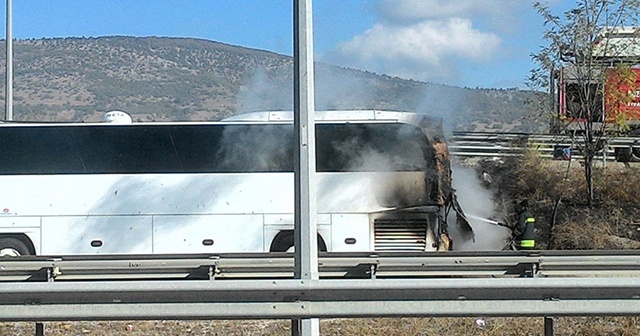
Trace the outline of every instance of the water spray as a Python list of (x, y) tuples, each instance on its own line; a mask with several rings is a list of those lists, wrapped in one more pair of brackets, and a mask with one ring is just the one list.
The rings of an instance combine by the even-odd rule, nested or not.
[(498, 226), (507, 227), (507, 228), (511, 228), (508, 224), (493, 220), (473, 215), (467, 214), (466, 217), (482, 221), (486, 223)]

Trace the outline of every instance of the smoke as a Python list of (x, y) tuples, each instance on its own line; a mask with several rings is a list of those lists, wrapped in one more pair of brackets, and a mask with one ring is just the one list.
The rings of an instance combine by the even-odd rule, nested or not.
[[(478, 177), (473, 169), (456, 166), (452, 166), (453, 174), (453, 186), (456, 190), (458, 199), (465, 213), (474, 216), (487, 219), (500, 219), (499, 215), (496, 211), (496, 206), (489, 191), (482, 186)], [(454, 250), (500, 250), (504, 248), (511, 233), (509, 229), (501, 226), (491, 224), (481, 220), (473, 218), (468, 218), (469, 222), (474, 230), (475, 240), (465, 240), (460, 232), (452, 229), (450, 233), (454, 242)], [(455, 219), (451, 220), (448, 220), (455, 223)]]
[[(270, 72), (264, 68), (258, 68), (247, 80), (241, 88), (236, 98), (237, 105), (236, 110), (239, 113), (258, 111), (293, 110), (293, 93), (292, 79), (284, 74), (279, 74), (272, 71)], [(282, 78), (283, 75), (289, 78)]]
[(437, 117), (442, 118), (445, 131), (455, 129), (456, 119), (461, 117), (464, 113), (463, 108), (464, 103), (467, 98), (468, 90), (454, 87), (433, 85), (427, 85), (420, 94), (422, 98), (415, 109), (421, 113)]
[(316, 78), (315, 84), (316, 106), (317, 110), (360, 109), (381, 109), (380, 102), (377, 101), (373, 87), (367, 84), (366, 80), (361, 73), (354, 70), (334, 67), (320, 64), (316, 64), (315, 70)]
[[(343, 69), (339, 71), (329, 66), (316, 64), (315, 98), (317, 110), (343, 109), (348, 110), (368, 109), (407, 110), (441, 118), (447, 132), (455, 128), (455, 118), (461, 117), (461, 107), (466, 98), (467, 90), (455, 87), (430, 84), (420, 85), (410, 85), (399, 91), (398, 95), (391, 99), (377, 99), (373, 97), (385, 97), (380, 86), (376, 86), (370, 74), (364, 74), (354, 70)], [(404, 140), (402, 148), (380, 151), (380, 148), (371, 148), (364, 145), (371, 139), (362, 139), (356, 136), (350, 139), (341, 138), (342, 144), (334, 143), (334, 150), (330, 156), (324, 157), (318, 152), (317, 162), (328, 162), (338, 166), (331, 168), (335, 171), (346, 170), (364, 172), (375, 172), (392, 171), (406, 165), (416, 167), (415, 171), (432, 169), (432, 167), (424, 167), (412, 160), (406, 160), (407, 157), (420, 158), (420, 155), (405, 155), (399, 162), (398, 157), (389, 157), (381, 153), (402, 153), (413, 152), (414, 145)], [(266, 69), (258, 69), (246, 83), (237, 98), (239, 112), (277, 110), (292, 110), (293, 90), (291, 83), (292, 69), (287, 70), (285, 75), (274, 73)], [(488, 191), (483, 188), (473, 170), (460, 167), (453, 167), (453, 186), (457, 191), (459, 202), (466, 213), (483, 218), (496, 218), (495, 206)], [(460, 232), (455, 231), (455, 225), (450, 225), (451, 234), (454, 241), (454, 248), (458, 250), (501, 250), (510, 234), (508, 229), (474, 219), (469, 220), (475, 232), (475, 241), (465, 240)], [(385, 193), (394, 200), (376, 198), (381, 206), (416, 205), (427, 201), (406, 191), (423, 188), (412, 175), (407, 180), (397, 181), (388, 181), (385, 185), (389, 190)], [(345, 196), (350, 192), (361, 192), (362, 184), (336, 186), (327, 183), (326, 187), (336, 188), (341, 196), (339, 204), (345, 204), (355, 201), (353, 196)], [(264, 136), (263, 140), (246, 145), (260, 147), (259, 153), (267, 153), (272, 150), (278, 150), (282, 145), (269, 146)], [(235, 134), (228, 137), (228, 141), (234, 141), (247, 135)], [(389, 90), (391, 82), (386, 79), (383, 83), (384, 89)], [(267, 166), (277, 160), (260, 160)], [(388, 141), (385, 147), (396, 142)], [(380, 195), (380, 191), (376, 190), (372, 193)], [(348, 161), (349, 167), (343, 167)], [(333, 136), (328, 138), (338, 140)], [(404, 134), (396, 137), (403, 138)], [(248, 162), (254, 160), (242, 160)]]
[(318, 128), (316, 148), (318, 167), (319, 172), (328, 174), (324, 176), (319, 195), (319, 208), (334, 209), (344, 209), (348, 211), (371, 212), (424, 204), (426, 187), (424, 174), (425, 164), (423, 149), (416, 145), (415, 135), (405, 130), (402, 124), (372, 124), (366, 125), (344, 124), (339, 126), (331, 125), (323, 125)]

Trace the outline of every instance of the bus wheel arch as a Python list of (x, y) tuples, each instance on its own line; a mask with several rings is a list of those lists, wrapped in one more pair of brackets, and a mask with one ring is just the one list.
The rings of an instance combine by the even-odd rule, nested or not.
[[(275, 236), (270, 245), (269, 252), (287, 252), (292, 251), (294, 244), (294, 232), (290, 230), (281, 231)], [(318, 247), (319, 252), (326, 252), (327, 250), (326, 244), (324, 240), (320, 234), (317, 235)]]
[(35, 253), (35, 248), (32, 242), (26, 235), (22, 234), (0, 234), (0, 257), (5, 256), (11, 256), (34, 255)]

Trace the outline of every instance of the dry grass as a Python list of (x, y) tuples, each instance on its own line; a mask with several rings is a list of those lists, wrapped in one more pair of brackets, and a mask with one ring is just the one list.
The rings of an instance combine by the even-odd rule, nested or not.
[[(438, 335), (455, 336), (460, 335), (503, 336), (544, 335), (543, 318), (535, 318), (485, 318), (486, 324), (484, 328), (475, 327), (475, 318), (399, 318), (335, 319), (321, 320), (321, 334), (346, 336), (351, 335), (392, 336), (423, 335)], [(260, 320), (258, 321), (186, 321), (102, 322), (45, 323), (46, 335), (53, 336), (68, 336), (72, 335), (87, 336), (110, 335), (145, 336), (212, 335), (291, 335), (290, 322), (286, 320)], [(640, 317), (573, 317), (573, 318), (554, 318), (555, 335), (611, 335), (630, 336), (640, 334)], [(0, 328), (0, 335), (34, 335), (34, 323), (1, 323)]]
[(618, 163), (607, 163), (604, 167), (599, 162), (594, 168), (594, 192), (595, 200), (593, 208), (587, 207), (584, 170), (579, 161), (556, 161), (546, 160), (531, 152), (523, 158), (513, 159), (501, 163), (491, 162), (482, 162), (478, 169), (488, 171), (493, 175), (495, 182), (491, 187), (497, 202), (502, 204), (501, 208), (508, 210), (513, 219), (513, 202), (528, 198), (531, 212), (536, 216), (537, 247), (543, 249), (614, 249), (637, 248), (637, 243), (626, 239), (636, 240), (640, 239), (640, 234), (633, 224), (638, 222), (640, 214), (640, 164), (625, 165)]

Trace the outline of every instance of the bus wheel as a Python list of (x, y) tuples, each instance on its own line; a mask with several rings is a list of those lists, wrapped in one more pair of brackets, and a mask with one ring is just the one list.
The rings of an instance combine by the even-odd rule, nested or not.
[(640, 147), (632, 147), (631, 152), (632, 153), (631, 157), (631, 161), (636, 162), (640, 161)]
[(16, 238), (0, 238), (0, 257), (7, 256), (15, 257), (25, 255), (29, 255), (30, 253), (28, 246), (20, 240)]
[[(294, 252), (294, 237), (292, 231), (283, 231), (278, 233), (272, 242), (270, 248), (270, 252)], [(318, 247), (319, 252), (326, 252), (327, 250), (326, 245), (322, 237), (318, 233), (318, 241), (317, 239)]]
[(614, 153), (615, 151), (615, 157), (617, 162), (631, 162), (632, 152), (631, 148), (615, 148)]

